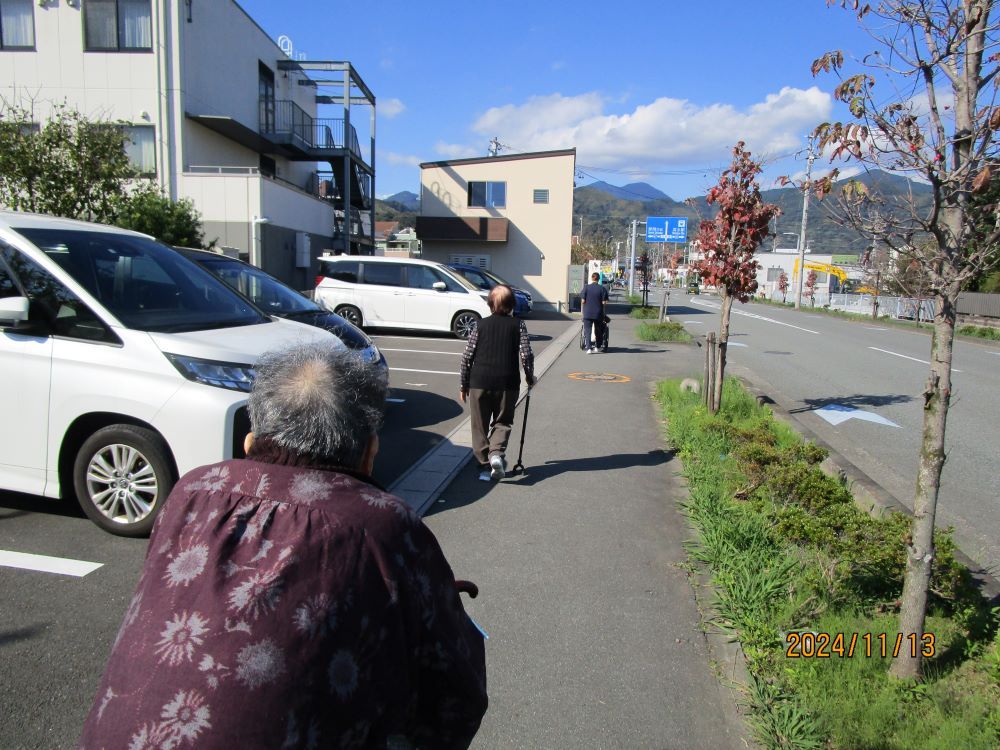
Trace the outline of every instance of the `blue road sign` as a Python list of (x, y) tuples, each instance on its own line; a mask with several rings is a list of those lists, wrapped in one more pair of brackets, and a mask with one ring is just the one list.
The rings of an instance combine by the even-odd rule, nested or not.
[(683, 243), (687, 241), (687, 225), (688, 219), (684, 217), (647, 217), (646, 224), (646, 242), (667, 243)]

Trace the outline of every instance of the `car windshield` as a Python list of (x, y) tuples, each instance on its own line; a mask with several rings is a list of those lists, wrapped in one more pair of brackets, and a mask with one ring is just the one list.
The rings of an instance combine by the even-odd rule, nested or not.
[(469, 281), (460, 273), (458, 273), (442, 264), (439, 264), (435, 267), (450, 278), (455, 279), (463, 287), (468, 290), (478, 293), (481, 291), (479, 287)]
[(481, 274), (482, 273), (494, 282), (495, 282), (495, 285), (501, 285), (512, 286), (506, 281), (500, 277), (490, 271), (484, 269), (480, 269)]
[(319, 307), (302, 295), (259, 269), (241, 262), (220, 255), (216, 256), (203, 253), (184, 254), (217, 276), (228, 285), (250, 299), (256, 306), (269, 313), (281, 316), (318, 311)]
[(39, 248), (79, 283), (111, 313), (127, 327), (148, 332), (182, 332), (250, 325), (268, 322), (267, 317), (214, 276), (171, 249), (148, 238), (110, 232), (14, 227), (17, 231)]

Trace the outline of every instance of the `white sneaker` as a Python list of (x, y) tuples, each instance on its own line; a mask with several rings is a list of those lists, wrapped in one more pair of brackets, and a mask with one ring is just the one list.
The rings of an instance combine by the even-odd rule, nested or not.
[(491, 465), (490, 479), (499, 480), (504, 477), (505, 473), (502, 456), (499, 454), (493, 454), (490, 458), (490, 467)]
[(485, 482), (491, 482), (491, 472), (487, 470), (483, 470), (478, 477), (479, 480)]
[(586, 351), (587, 354), (590, 355), (595, 353), (595, 350), (591, 348), (588, 348)]

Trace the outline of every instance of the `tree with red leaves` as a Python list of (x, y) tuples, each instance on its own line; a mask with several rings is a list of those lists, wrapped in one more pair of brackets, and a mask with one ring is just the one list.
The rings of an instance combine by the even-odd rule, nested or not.
[(817, 274), (815, 270), (810, 270), (804, 285), (805, 289), (806, 295), (810, 300), (810, 304), (814, 307), (815, 303), (815, 296), (817, 280)]
[(778, 281), (778, 289), (782, 295), (782, 304), (786, 303), (787, 292), (789, 287), (789, 280), (786, 272), (782, 269)]
[(756, 177), (762, 170), (761, 163), (752, 159), (741, 140), (734, 146), (732, 163), (722, 174), (718, 184), (710, 189), (706, 197), (707, 203), (719, 206), (715, 218), (701, 222), (698, 234), (702, 257), (692, 265), (706, 284), (717, 286), (722, 299), (722, 310), (714, 391), (709, 400), (713, 413), (720, 409), (726, 360), (731, 310), (734, 298), (745, 304), (757, 289), (756, 273), (759, 266), (753, 254), (768, 235), (770, 221), (780, 213), (778, 206), (763, 202)]

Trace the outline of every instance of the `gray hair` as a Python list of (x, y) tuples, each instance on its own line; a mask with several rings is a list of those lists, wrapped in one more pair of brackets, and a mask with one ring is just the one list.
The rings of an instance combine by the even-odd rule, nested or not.
[(381, 425), (388, 388), (387, 376), (377, 363), (366, 361), (360, 353), (340, 348), (332, 344), (301, 344), (264, 354), (257, 363), (255, 380), (249, 398), (250, 424), (256, 436), (266, 437), (279, 446), (301, 455), (310, 455), (327, 459), (349, 469), (359, 465), (368, 441)]

